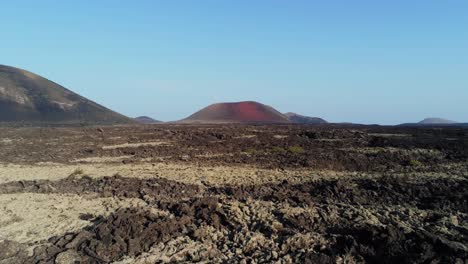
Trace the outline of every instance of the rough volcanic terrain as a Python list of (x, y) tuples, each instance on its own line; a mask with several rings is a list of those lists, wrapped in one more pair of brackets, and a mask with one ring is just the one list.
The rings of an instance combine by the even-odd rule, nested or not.
[(0, 128), (0, 263), (168, 263), (191, 262), (214, 263), (468, 263), (468, 130), (460, 128), (426, 128), (359, 126), (239, 125), (163, 125), (69, 128)]

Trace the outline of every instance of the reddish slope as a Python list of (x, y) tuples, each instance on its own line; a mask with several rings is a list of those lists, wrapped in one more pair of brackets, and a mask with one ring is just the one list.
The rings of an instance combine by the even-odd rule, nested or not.
[(247, 101), (248, 102), (226, 103), (220, 103), (211, 105), (199, 111), (187, 118), (179, 122), (188, 123), (215, 123), (224, 122), (247, 123), (253, 123), (257, 122), (264, 123), (285, 123), (289, 122), (288, 118), (273, 108), (272, 107), (255, 102)]

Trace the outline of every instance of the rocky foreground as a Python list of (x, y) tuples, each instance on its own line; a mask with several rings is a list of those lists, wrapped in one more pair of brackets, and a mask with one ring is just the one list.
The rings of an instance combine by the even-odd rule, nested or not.
[[(82, 167), (115, 164), (127, 163), (137, 169), (147, 163), (196, 164), (206, 169), (215, 164), (236, 168), (241, 159), (261, 173), (297, 170), (292, 174), (286, 173), (270, 182), (245, 178), (237, 182), (215, 181), (216, 175), (193, 177), (183, 180), (184, 171), (177, 177), (165, 177), (161, 171), (153, 171), (154, 176), (136, 177), (128, 175), (94, 176), (81, 169), (60, 178), (40, 179), (18, 174), (21, 179), (4, 181), (0, 185), (0, 211), (11, 218), (0, 218), (0, 263), (159, 263), (182, 262), (227, 263), (468, 263), (468, 210), (467, 137), (464, 130), (431, 130), (379, 131), (364, 129), (335, 128), (331, 130), (297, 127), (240, 127), (236, 137), (231, 128), (206, 131), (206, 127), (189, 130), (185, 127), (165, 127), (151, 126), (142, 128), (138, 136), (122, 133), (117, 140), (118, 129), (95, 131), (104, 138), (88, 136), (89, 140), (82, 141), (64, 154), (63, 166), (77, 163), (75, 158), (80, 158)], [(46, 217), (36, 214), (29, 221), (16, 206), (8, 206), (23, 199), (25, 206), (42, 196), (59, 197), (48, 212), (51, 223), (41, 229), (47, 229), (75, 217), (83, 224), (47, 233), (38, 233), (44, 240), (16, 229), (20, 225), (34, 233)], [(77, 206), (60, 207), (72, 197), (96, 209), (80, 209), (75, 216), (66, 214)], [(46, 161), (41, 154), (24, 155), (24, 164), (10, 157), (12, 163), (27, 166)], [(187, 144), (197, 144), (199, 149), (211, 149), (210, 155), (196, 156), (194, 149), (186, 149)], [(163, 144), (147, 144), (156, 138), (147, 138), (150, 131), (166, 135), (157, 137)], [(12, 141), (18, 140), (9, 129), (2, 133)], [(40, 144), (55, 142), (46, 132)], [(91, 201), (104, 201), (105, 209), (91, 203)], [(66, 132), (78, 136), (82, 133), (75, 130)], [(323, 174), (325, 168), (331, 169), (335, 173)], [(20, 134), (25, 142), (31, 134)], [(27, 148), (24, 142), (16, 151)], [(94, 156), (106, 161), (89, 160)], [(124, 155), (123, 159), (107, 159)], [(65, 145), (71, 139), (63, 139)]]

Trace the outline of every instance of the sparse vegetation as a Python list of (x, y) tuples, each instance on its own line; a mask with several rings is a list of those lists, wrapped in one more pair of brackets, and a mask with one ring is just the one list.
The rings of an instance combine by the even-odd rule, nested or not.
[(71, 177), (84, 175), (84, 170), (80, 168), (76, 168), (69, 176)]
[(422, 167), (423, 165), (423, 163), (417, 160), (413, 159), (408, 162), (409, 166), (414, 167)]
[(288, 148), (288, 151), (295, 154), (302, 154), (306, 152), (304, 148), (300, 146), (292, 146)]
[(253, 155), (257, 153), (258, 151), (256, 149), (252, 148), (249, 148), (247, 149), (243, 152), (249, 155)]
[(274, 147), (270, 150), (274, 153), (283, 153), (287, 151), (287, 150), (282, 147), (276, 146)]

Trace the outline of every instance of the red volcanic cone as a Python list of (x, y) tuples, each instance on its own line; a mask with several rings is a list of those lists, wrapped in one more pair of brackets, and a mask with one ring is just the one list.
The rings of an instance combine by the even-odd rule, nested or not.
[(247, 101), (248, 102), (225, 103), (220, 103), (211, 105), (199, 111), (187, 118), (181, 121), (185, 123), (227, 123), (231, 122), (236, 123), (287, 123), (290, 121), (287, 117), (271, 107), (257, 102)]

